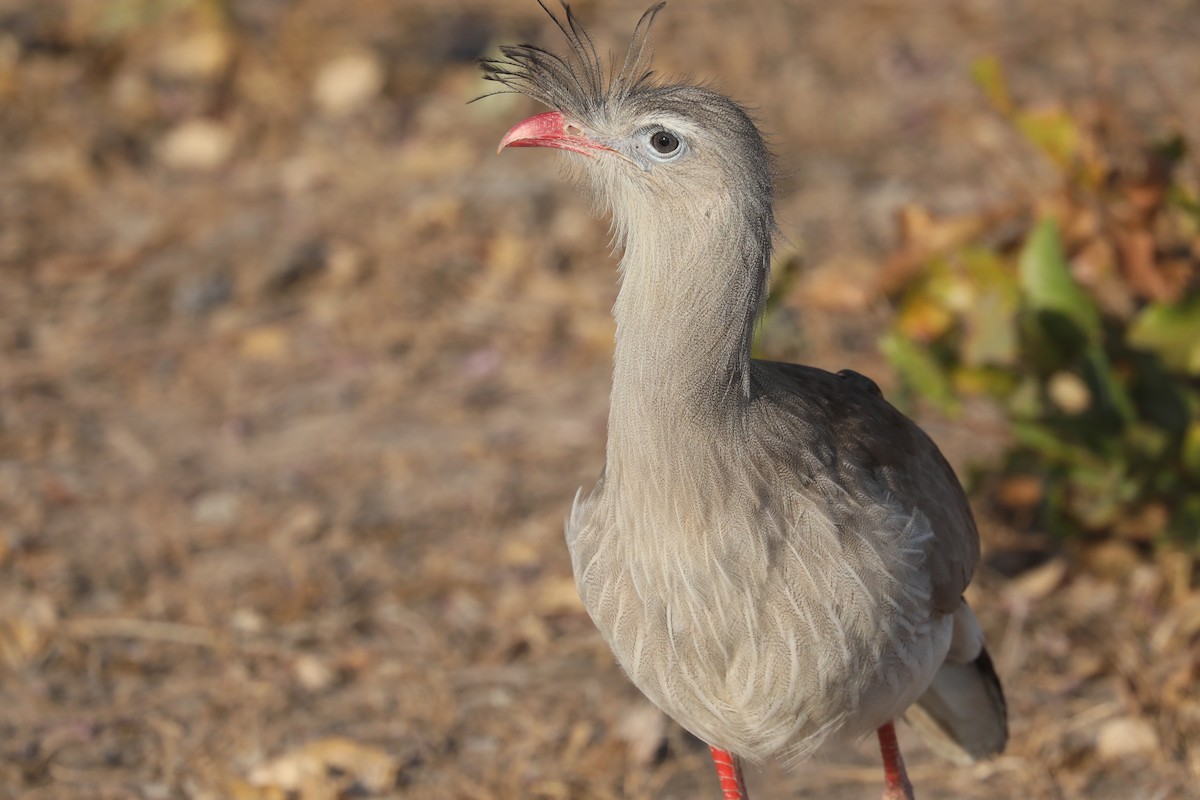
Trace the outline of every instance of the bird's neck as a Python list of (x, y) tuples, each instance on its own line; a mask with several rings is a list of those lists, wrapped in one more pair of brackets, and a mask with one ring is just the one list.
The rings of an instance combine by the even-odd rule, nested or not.
[(764, 296), (770, 248), (770, 218), (748, 224), (728, 224), (714, 214), (703, 217), (705, 224), (671, 227), (633, 224), (619, 231), (625, 244), (621, 288), (614, 309), (617, 328), (609, 428), (609, 463), (620, 453), (668, 440), (670, 431), (698, 421), (731, 423), (730, 417), (745, 407), (750, 387), (750, 352), (754, 328)]

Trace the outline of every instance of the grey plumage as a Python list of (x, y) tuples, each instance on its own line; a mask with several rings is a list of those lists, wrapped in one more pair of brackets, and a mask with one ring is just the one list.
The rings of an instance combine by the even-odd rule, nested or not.
[(643, 14), (622, 67), (607, 79), (593, 43), (568, 8), (560, 26), (571, 48), (567, 59), (530, 45), (502, 48), (503, 58), (482, 62), (485, 77), (542, 102), (559, 113), (523, 122), (502, 142), (565, 147), (573, 175), (612, 216), (616, 244), (623, 252), (605, 472), (591, 491), (577, 495), (565, 532), (583, 604), (631, 678), (648, 697), (699, 737), (745, 758), (801, 759), (830, 738), (863, 736), (901, 714), (929, 690), (913, 718), (955, 757), (982, 757), (1002, 750), (1006, 736), (1004, 701), (973, 616), (961, 599), (979, 558), (976, 524), (954, 473), (931, 440), (860, 375), (750, 359), (750, 343), (766, 290), (774, 225), (771, 157), (755, 124), (741, 107), (707, 88), (657, 83), (649, 70), (646, 37), (661, 3)]

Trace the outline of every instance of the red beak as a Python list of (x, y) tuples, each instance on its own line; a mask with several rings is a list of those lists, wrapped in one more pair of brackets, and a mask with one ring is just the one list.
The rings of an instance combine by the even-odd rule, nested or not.
[(496, 152), (499, 152), (506, 147), (549, 147), (567, 150), (591, 156), (593, 151), (598, 150), (607, 151), (611, 149), (589, 138), (581, 131), (573, 126), (569, 126), (560, 112), (551, 111), (532, 116), (511, 128), (503, 137)]

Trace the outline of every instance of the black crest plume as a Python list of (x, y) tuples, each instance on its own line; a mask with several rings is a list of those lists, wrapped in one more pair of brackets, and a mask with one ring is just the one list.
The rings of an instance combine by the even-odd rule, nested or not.
[(520, 93), (535, 99), (549, 107), (580, 120), (593, 119), (609, 108), (617, 106), (635, 91), (648, 85), (653, 74), (649, 67), (648, 34), (654, 18), (666, 3), (661, 1), (645, 11), (636, 26), (620, 71), (607, 77), (593, 40), (576, 18), (568, 4), (560, 0), (565, 17), (565, 21), (548, 8), (542, 0), (538, 3), (567, 39), (570, 52), (564, 57), (530, 44), (501, 47), (502, 58), (479, 60), (484, 79), (498, 82), (507, 88), (483, 96), (504, 93)]

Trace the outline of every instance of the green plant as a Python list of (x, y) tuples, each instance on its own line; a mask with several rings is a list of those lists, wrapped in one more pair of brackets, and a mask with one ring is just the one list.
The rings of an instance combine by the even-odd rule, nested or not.
[(1013, 103), (998, 62), (986, 59), (975, 68), (975, 77), (999, 114), (1057, 168), (1061, 184), (1053, 193), (1012, 210), (940, 222), (917, 210), (907, 210), (904, 245), (891, 264), (889, 288), (899, 310), (881, 344), (909, 396), (921, 396), (953, 414), (963, 395), (987, 396), (1002, 405), (1010, 418), (1013, 442), (999, 466), (1000, 475), (1040, 481), (1035, 503), (1041, 525), (1058, 533), (1114, 534), (1143, 539), (1166, 537), (1200, 545), (1200, 204), (1183, 177), (1187, 154), (1181, 137), (1138, 148), (1139, 158), (1123, 157), (1104, 114), (1087, 124), (1062, 108), (1026, 110)]

